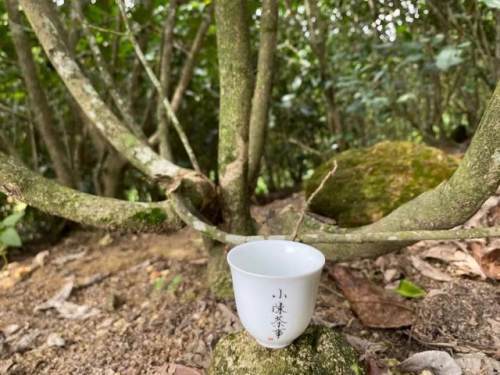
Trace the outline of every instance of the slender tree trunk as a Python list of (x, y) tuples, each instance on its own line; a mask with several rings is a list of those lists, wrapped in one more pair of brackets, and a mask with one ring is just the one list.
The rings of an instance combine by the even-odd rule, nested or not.
[(202, 19), (184, 64), (181, 73), (180, 78), (173, 94), (171, 103), (173, 111), (177, 112), (179, 109), (184, 95), (192, 78), (193, 73), (197, 57), (202, 47), (205, 36), (211, 23), (213, 9), (212, 6), (208, 6)]
[(75, 186), (75, 179), (70, 167), (63, 143), (55, 127), (55, 122), (47, 99), (38, 77), (35, 63), (31, 52), (31, 48), (28, 40), (23, 30), (22, 20), (21, 15), (18, 9), (18, 4), (16, 0), (5, 0), (9, 18), (9, 25), (12, 37), (18, 58), (19, 64), (27, 90), (35, 122), (45, 144), (53, 164), (58, 180), (65, 185), (70, 186)]
[[(162, 51), (160, 65), (160, 81), (161, 87), (164, 97), (169, 97), (169, 92), (171, 73), (171, 63), (173, 55), (174, 31), (178, 1), (176, 0), (171, 0), (169, 4), (167, 17), (165, 21), (163, 35)], [(158, 124), (159, 148), (159, 152), (162, 157), (172, 160), (173, 155), (171, 150), (169, 132), (169, 125), (162, 102), (161, 95), (158, 95), (157, 111), (156, 115)]]
[(260, 35), (259, 52), (257, 68), (257, 74), (253, 96), (249, 132), (249, 167), (248, 180), (250, 193), (254, 192), (260, 169), (260, 163), (262, 158), (267, 130), (271, 97), (272, 85), (278, 26), (278, 0), (263, 0), (262, 5), (262, 12), (260, 28)]
[(495, 14), (495, 62), (496, 72), (495, 70), (496, 78), (497, 82), (500, 81), (500, 10), (495, 10), (494, 14)]

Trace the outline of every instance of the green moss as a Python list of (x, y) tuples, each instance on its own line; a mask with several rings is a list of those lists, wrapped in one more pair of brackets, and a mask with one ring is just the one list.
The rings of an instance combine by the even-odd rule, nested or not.
[(139, 144), (138, 139), (134, 136), (130, 134), (125, 134), (123, 137), (123, 142), (126, 147), (129, 148), (133, 147)]
[(146, 224), (149, 226), (161, 225), (167, 218), (165, 211), (160, 208), (152, 208), (152, 209), (139, 212), (133, 216), (133, 220), (138, 222), (140, 224)]
[(307, 197), (317, 188), (324, 177), (332, 167), (334, 159), (338, 164), (338, 168), (335, 174), (311, 203), (311, 211), (336, 219), (339, 225), (349, 227), (367, 224), (378, 220), (399, 206), (427, 190), (431, 189), (451, 176), (458, 165), (457, 158), (450, 156), (438, 149), (424, 145), (407, 142), (388, 142), (377, 144), (369, 148), (347, 150), (320, 166), (306, 184), (305, 188)]
[(339, 333), (332, 329), (319, 326), (311, 326), (297, 340), (285, 349), (275, 350), (263, 348), (245, 332), (241, 332), (228, 335), (221, 339), (215, 349), (208, 375), (245, 375), (249, 374), (262, 375), (320, 375), (324, 374), (349, 375), (363, 374), (355, 352)]

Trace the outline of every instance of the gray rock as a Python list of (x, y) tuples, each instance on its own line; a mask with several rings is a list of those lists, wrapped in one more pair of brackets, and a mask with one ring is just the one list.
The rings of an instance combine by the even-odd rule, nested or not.
[(262, 347), (244, 331), (228, 335), (222, 338), (216, 346), (208, 373), (210, 375), (310, 375), (334, 374), (339, 375), (359, 375), (364, 373), (363, 368), (358, 361), (358, 355), (339, 333), (333, 329), (320, 326), (311, 326), (293, 343), (285, 349), (273, 350)]

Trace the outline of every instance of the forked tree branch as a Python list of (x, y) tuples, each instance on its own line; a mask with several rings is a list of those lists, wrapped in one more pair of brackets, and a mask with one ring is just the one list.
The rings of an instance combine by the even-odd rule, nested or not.
[(159, 156), (147, 145), (128, 130), (108, 107), (100, 97), (90, 81), (83, 73), (67, 47), (61, 34), (61, 27), (56, 13), (53, 9), (49, 0), (20, 0), (23, 9), (42, 46), (62, 80), (82, 109), (95, 126), (112, 145), (137, 168), (153, 180), (163, 180), (175, 184), (175, 186), (184, 185), (186, 193), (199, 204), (203, 205), (211, 201), (214, 195), (213, 184), (203, 175), (189, 169), (182, 168)]
[[(211, 23), (213, 8), (210, 4), (206, 9), (193, 41), (190, 49), (187, 53), (187, 57), (182, 68), (180, 77), (173, 94), (171, 104), (173, 112), (177, 114), (188, 86), (191, 80), (197, 57), (202, 47), (204, 38)], [(153, 134), (150, 138), (150, 143), (153, 144), (160, 142), (160, 151), (162, 148), (161, 141), (165, 142), (166, 138), (163, 134), (169, 135), (165, 128), (168, 126), (165, 118), (162, 115), (159, 121), (160, 125), (158, 131)], [(164, 43), (163, 48), (167, 50), (171, 50), (173, 45), (169, 31), (170, 22), (170, 13), (165, 23)], [(165, 83), (167, 71), (164, 67), (165, 50), (163, 52), (162, 61), (161, 76), (160, 80), (163, 88)], [(164, 90), (166, 97), (169, 90)], [(160, 104), (159, 109), (163, 112), (163, 108)], [(175, 3), (170, 2), (169, 8)]]
[(120, 10), (126, 29), (128, 38), (132, 44), (136, 54), (162, 101), (167, 116), (177, 132), (187, 154), (194, 168), (197, 172), (202, 173), (193, 150), (186, 135), (171, 106), (170, 103), (163, 93), (160, 82), (147, 62), (146, 58), (133, 33), (127, 16), (123, 0), (115, 0)]
[(93, 58), (100, 73), (103, 82), (106, 89), (109, 93), (119, 112), (127, 126), (134, 134), (138, 138), (143, 139), (144, 135), (141, 128), (135, 120), (133, 115), (130, 110), (130, 106), (126, 101), (124, 97), (119, 93), (96, 39), (89, 26), (85, 18), (80, 1), (72, 1), (71, 3), (76, 17), (81, 25), (83, 33), (89, 45)]

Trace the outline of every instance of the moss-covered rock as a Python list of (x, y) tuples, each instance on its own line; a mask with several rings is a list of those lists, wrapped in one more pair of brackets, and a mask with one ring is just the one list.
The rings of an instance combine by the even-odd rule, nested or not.
[(265, 348), (259, 345), (245, 332), (240, 332), (228, 335), (221, 339), (216, 346), (208, 374), (213, 375), (318, 375), (326, 374), (347, 375), (359, 375), (364, 373), (358, 361), (358, 356), (352, 348), (339, 333), (332, 329), (319, 326), (310, 326), (301, 337), (285, 349), (275, 350)]
[(305, 187), (306, 197), (314, 192), (333, 165), (333, 161), (337, 159), (338, 167), (335, 175), (328, 181), (312, 202), (310, 207), (312, 211), (335, 219), (339, 225), (349, 227), (367, 224), (378, 220), (399, 206), (417, 196), (425, 191), (435, 187), (444, 180), (450, 177), (458, 165), (458, 158), (447, 154), (440, 150), (429, 146), (407, 142), (386, 141), (377, 144), (369, 148), (348, 150), (339, 154), (316, 169), (315, 173), (307, 182)]

